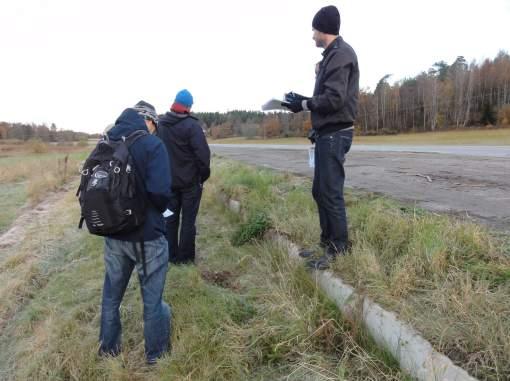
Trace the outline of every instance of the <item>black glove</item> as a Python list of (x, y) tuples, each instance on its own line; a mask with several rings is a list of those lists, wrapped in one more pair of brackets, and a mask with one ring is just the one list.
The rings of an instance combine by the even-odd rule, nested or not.
[(316, 140), (318, 136), (316, 130), (312, 129), (310, 129), (308, 133), (307, 139), (308, 138), (312, 144), (315, 144)]
[(289, 103), (296, 101), (302, 102), (303, 100), (307, 100), (311, 99), (310, 97), (306, 97), (297, 93), (291, 92), (285, 94), (285, 101)]
[(287, 108), (294, 113), (296, 113), (302, 111), (303, 111), (302, 102), (300, 101), (295, 101), (291, 102), (282, 102), (281, 105)]

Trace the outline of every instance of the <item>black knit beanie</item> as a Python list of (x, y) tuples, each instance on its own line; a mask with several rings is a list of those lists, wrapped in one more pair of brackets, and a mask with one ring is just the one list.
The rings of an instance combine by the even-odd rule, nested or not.
[(314, 17), (312, 23), (312, 27), (316, 30), (328, 34), (335, 35), (339, 35), (340, 23), (340, 15), (338, 9), (334, 6), (327, 6), (322, 8), (318, 11)]

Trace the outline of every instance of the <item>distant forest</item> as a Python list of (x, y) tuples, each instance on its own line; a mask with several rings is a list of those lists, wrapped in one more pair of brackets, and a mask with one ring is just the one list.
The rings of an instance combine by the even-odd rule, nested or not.
[(49, 127), (44, 124), (40, 125), (34, 124), (14, 123), (0, 122), (0, 139), (13, 139), (25, 141), (32, 140), (39, 140), (45, 142), (67, 142), (85, 140), (91, 137), (98, 137), (99, 135), (95, 134), (91, 135), (86, 133), (76, 132), (69, 130), (58, 130), (55, 124), (51, 124)]
[[(391, 83), (392, 74), (384, 75), (378, 82), (374, 90), (360, 89), (358, 118), (355, 124), (358, 134), (367, 135), (392, 134), (407, 132), (420, 132), (491, 125), (498, 126), (510, 126), (510, 55), (502, 50), (494, 59), (487, 59), (480, 63), (474, 62), (468, 63), (463, 56), (459, 56), (450, 64), (444, 61), (436, 62), (427, 70), (412, 78), (407, 78)], [(194, 114), (201, 120), (208, 135), (215, 139), (238, 136), (250, 138), (299, 137), (305, 136), (311, 127), (310, 114), (305, 112), (296, 114), (285, 112), (265, 113), (258, 111), (248, 111), (238, 110), (224, 113), (214, 112), (204, 112)], [(55, 124), (44, 125), (0, 122), (0, 139), (14, 139), (23, 140), (38, 139), (46, 142), (75, 141), (97, 136), (66, 130), (58, 130)]]
[[(391, 74), (384, 75), (376, 85), (375, 90), (361, 89), (360, 94), (358, 118), (356, 122), (357, 132), (364, 135), (389, 134), (407, 132), (430, 131), (445, 129), (492, 125), (510, 126), (510, 55), (502, 51), (493, 59), (487, 59), (481, 63), (467, 63), (463, 56), (457, 57), (453, 63), (449, 64), (444, 61), (436, 62), (427, 70), (412, 78), (407, 78), (390, 84)], [(196, 114), (204, 123), (211, 137), (218, 138), (241, 136), (250, 138), (261, 137), (284, 137), (305, 136), (311, 125), (309, 113), (294, 114), (283, 112), (265, 114), (261, 112), (245, 111), (233, 111), (225, 113), (200, 113)]]

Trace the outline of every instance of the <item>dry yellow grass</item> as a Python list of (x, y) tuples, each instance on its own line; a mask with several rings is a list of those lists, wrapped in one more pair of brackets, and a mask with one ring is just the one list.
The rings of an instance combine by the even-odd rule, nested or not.
[(0, 327), (2, 327), (10, 317), (25, 301), (34, 292), (46, 282), (49, 273), (45, 267), (46, 263), (58, 248), (68, 244), (70, 236), (76, 235), (74, 231), (70, 233), (70, 228), (74, 226), (78, 217), (75, 205), (76, 201), (73, 192), (69, 192), (43, 215), (35, 215), (27, 226), (22, 227), (27, 230), (21, 240), (13, 245), (0, 249)]
[(41, 201), (48, 191), (54, 191), (58, 189), (71, 179), (76, 177), (79, 173), (80, 163), (84, 160), (89, 150), (82, 147), (81, 152), (77, 151), (73, 153), (61, 153), (50, 152), (43, 154), (28, 154), (26, 155), (18, 153), (8, 157), (0, 158), (0, 182), (5, 184), (9, 183), (22, 182), (26, 182), (26, 193), (30, 202), (35, 203)]

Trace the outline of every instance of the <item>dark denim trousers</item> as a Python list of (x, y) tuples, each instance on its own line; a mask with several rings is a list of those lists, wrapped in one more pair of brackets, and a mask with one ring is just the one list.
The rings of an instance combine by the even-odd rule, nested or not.
[(173, 190), (171, 196), (169, 208), (174, 214), (167, 219), (167, 238), (169, 246), (170, 261), (177, 263), (181, 263), (194, 261), (195, 256), (196, 219), (198, 214), (202, 193), (202, 188), (199, 184), (191, 188), (180, 190)]
[(145, 242), (146, 276), (144, 273), (142, 263), (138, 260), (140, 249), (140, 243), (136, 243), (136, 252), (133, 242), (123, 241), (110, 238), (105, 239), (104, 253), (105, 263), (105, 275), (103, 292), (100, 334), (100, 354), (118, 355), (121, 349), (121, 332), (122, 332), (119, 308), (133, 270), (136, 267), (140, 284), (144, 308), (143, 314), (144, 324), (145, 352), (148, 361), (153, 361), (168, 351), (171, 328), (171, 309), (162, 299), (163, 292), (168, 266), (168, 246), (165, 237), (161, 236), (155, 240)]
[(347, 219), (344, 198), (344, 191), (345, 173), (344, 168), (345, 156), (349, 151), (352, 143), (353, 135), (353, 130), (346, 130), (320, 136), (316, 141), (315, 146), (315, 166), (312, 193), (318, 207), (321, 231), (321, 243), (339, 252), (347, 249), (348, 238)]

